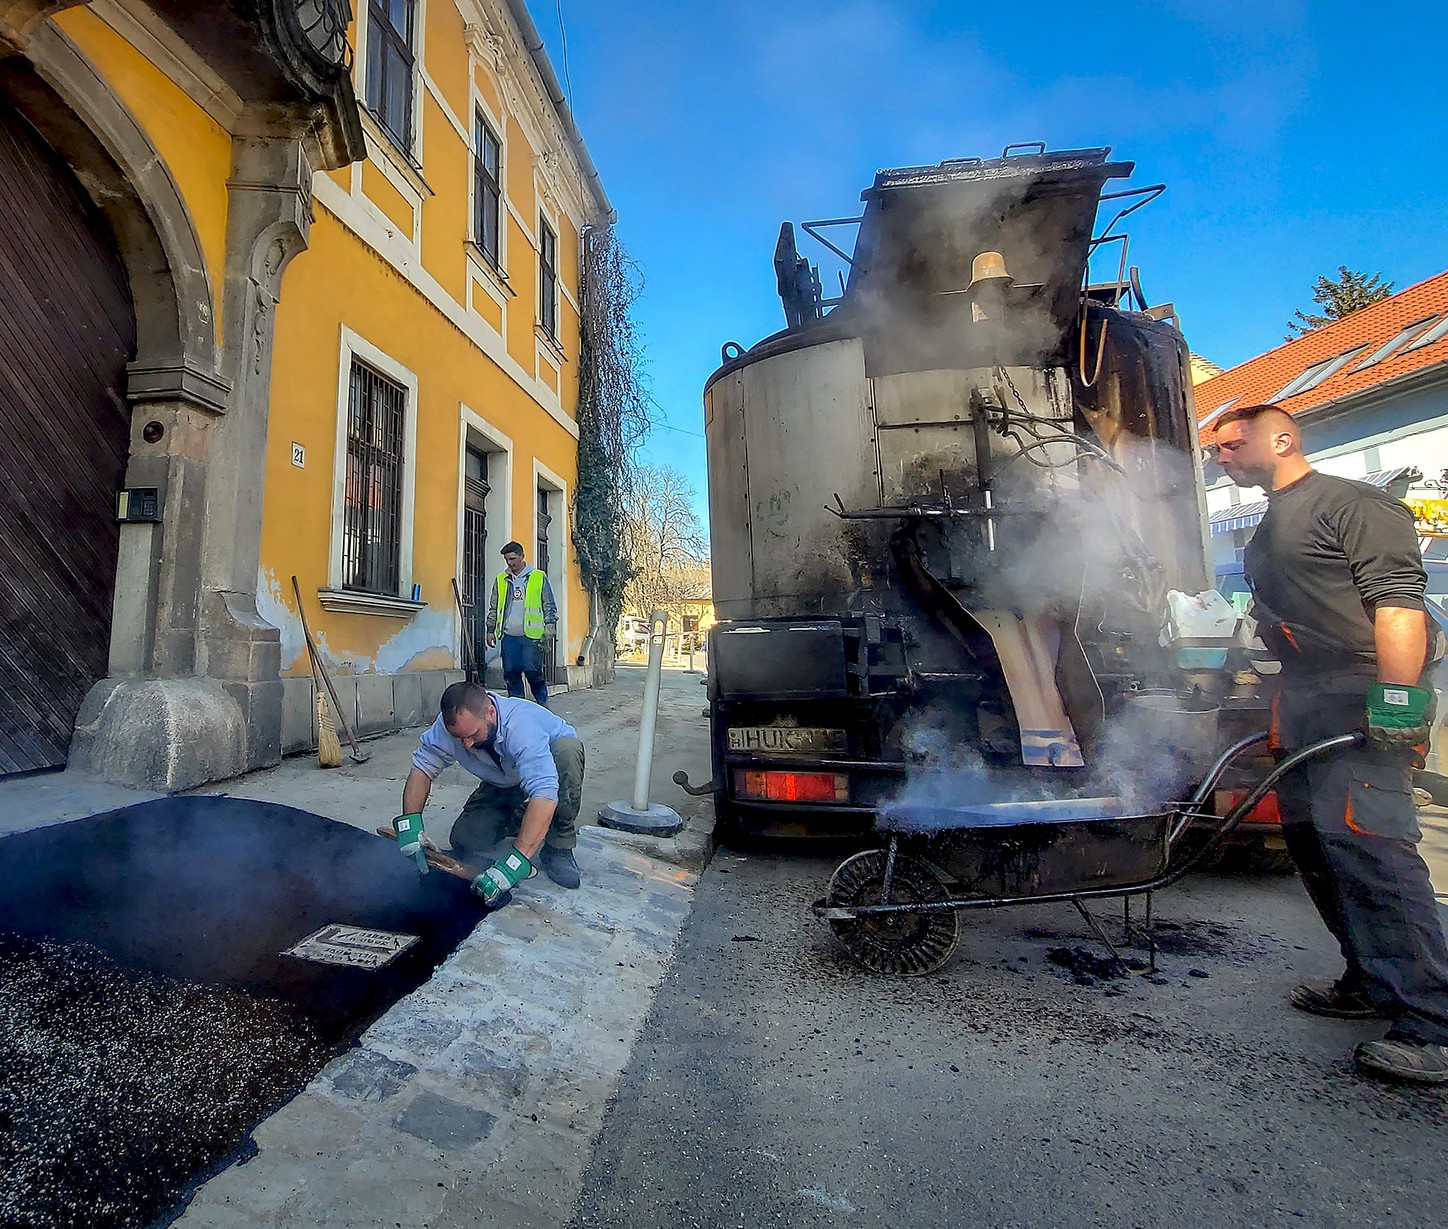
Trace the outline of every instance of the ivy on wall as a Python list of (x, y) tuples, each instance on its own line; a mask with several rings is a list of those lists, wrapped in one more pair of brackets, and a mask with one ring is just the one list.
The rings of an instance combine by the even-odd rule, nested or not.
[(578, 476), (574, 499), (573, 540), (584, 586), (602, 602), (603, 622), (600, 631), (611, 643), (621, 615), (625, 589), (633, 575), (628, 508), (634, 478), (636, 450), (650, 429), (650, 401), (644, 370), (643, 348), (631, 312), (642, 285), (639, 273), (611, 225), (590, 228), (584, 233), (581, 318)]

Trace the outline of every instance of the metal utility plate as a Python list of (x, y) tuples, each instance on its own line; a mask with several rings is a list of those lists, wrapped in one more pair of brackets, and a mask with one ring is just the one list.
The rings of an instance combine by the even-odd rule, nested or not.
[(929, 832), (966, 828), (1004, 827), (1031, 824), (1055, 824), (1126, 818), (1126, 804), (1120, 797), (1095, 797), (965, 804), (955, 805), (899, 803), (881, 809), (878, 826), (886, 831)]
[(330, 924), (319, 929), (281, 954), (319, 963), (371, 970), (381, 969), (417, 942), (420, 936), (373, 930), (339, 924)]

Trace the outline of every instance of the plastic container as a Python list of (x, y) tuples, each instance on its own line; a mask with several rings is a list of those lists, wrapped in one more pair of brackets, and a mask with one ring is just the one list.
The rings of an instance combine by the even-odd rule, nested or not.
[(1237, 611), (1219, 591), (1212, 589), (1195, 595), (1172, 589), (1167, 596), (1167, 612), (1160, 642), (1164, 647), (1176, 646), (1177, 667), (1186, 670), (1208, 670), (1224, 668), (1236, 631), (1239, 618)]

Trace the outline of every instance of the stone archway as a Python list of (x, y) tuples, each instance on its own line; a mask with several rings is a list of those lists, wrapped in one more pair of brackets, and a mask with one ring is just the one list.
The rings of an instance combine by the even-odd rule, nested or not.
[[(125, 485), (158, 491), (159, 520), (121, 525), (108, 678), (91, 689), (77, 720), (70, 761), (114, 781), (175, 790), (237, 774), (281, 759), (280, 634), (256, 612), (262, 493), (255, 479), (257, 459), (264, 454), (269, 415), (271, 334), (283, 271), (307, 245), (313, 171), (344, 165), (364, 153), (364, 143), (345, 52), (345, 0), (320, 0), (332, 25), (305, 25), (294, 2), (246, 0), (204, 11), (181, 0), (152, 0), (156, 14), (184, 38), (188, 30), (234, 90), (241, 108), (232, 124), (224, 266), (208, 270), (184, 197), (142, 127), (74, 44), (46, 17), (72, 5), (65, 0), (0, 0), (0, 102), (11, 101), (67, 160), (102, 211), (119, 247), (136, 308), (136, 356), (127, 369), (127, 398), (132, 408)], [(229, 23), (230, 41), (215, 42), (214, 22)]]
[[(216, 331), (216, 300), (193, 222), (176, 182), (139, 124), (71, 42), (48, 22), (31, 29), (23, 55), (0, 59), (0, 100), (7, 101), (68, 164), (108, 227), (129, 283), (135, 318), (135, 354), (127, 368), (125, 393), (131, 407), (124, 485), (159, 490), (163, 509), (159, 523), (120, 525), (108, 671), (81, 706), (70, 761), (116, 779), (174, 786), (241, 771), (245, 763), (244, 719), (238, 704), (215, 682), (185, 677), (195, 673), (200, 566), (199, 524), (204, 508), (209, 424), (225, 411), (230, 393)], [(189, 767), (177, 761), (174, 745), (180, 741), (201, 747), (200, 762)], [(161, 424), (160, 438), (144, 437), (149, 422)]]

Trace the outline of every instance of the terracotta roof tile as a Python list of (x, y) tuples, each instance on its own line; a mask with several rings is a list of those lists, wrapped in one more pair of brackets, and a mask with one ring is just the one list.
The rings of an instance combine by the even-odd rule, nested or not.
[(1383, 360), (1361, 371), (1354, 369), (1409, 325), (1426, 318), (1424, 330), (1448, 314), (1448, 271), (1417, 284), (1371, 306), (1286, 343), (1196, 385), (1194, 392), (1199, 421), (1228, 403), (1247, 405), (1272, 400), (1289, 382), (1315, 364), (1363, 346), (1359, 354), (1315, 387), (1279, 401), (1285, 410), (1298, 415), (1412, 373), (1448, 362), (1448, 332), (1430, 344), (1407, 350), (1412, 339)]

